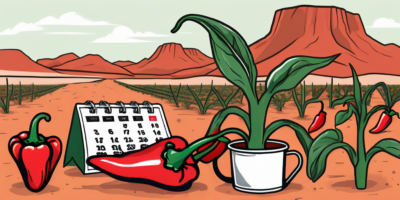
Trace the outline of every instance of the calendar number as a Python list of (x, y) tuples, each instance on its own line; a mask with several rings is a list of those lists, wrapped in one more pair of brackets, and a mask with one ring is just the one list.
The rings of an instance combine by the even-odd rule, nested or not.
[(127, 150), (134, 150), (135, 148), (135, 144), (127, 144)]
[(124, 137), (124, 139), (126, 143), (131, 142), (133, 142), (132, 138), (130, 137)]
[(156, 130), (153, 130), (153, 133), (156, 135), (161, 135), (161, 132), (159, 131), (156, 132)]
[(106, 149), (104, 145), (96, 145), (98, 151), (105, 151)]
[(129, 130), (124, 130), (124, 134), (129, 135)]
[(113, 151), (118, 150), (122, 151), (121, 146), (122, 145), (112, 145), (112, 150), (115, 150)]
[(141, 135), (145, 135), (145, 134), (144, 130), (140, 130), (140, 132), (138, 129), (138, 134)]
[(139, 137), (139, 142), (148, 142), (148, 141), (147, 137)]
[(95, 135), (99, 135), (99, 133), (97, 129), (94, 129), (94, 133)]
[(157, 137), (159, 138), (156, 138), (156, 142), (160, 141), (164, 138), (161, 137)]
[(98, 143), (103, 143), (103, 138), (101, 137), (99, 138), (95, 138), (97, 144)]
[(97, 152), (96, 155), (107, 155), (107, 153), (105, 152)]
[(109, 134), (113, 135), (114, 133), (112, 129), (110, 129), (108, 130)]
[(111, 138), (112, 143), (119, 143), (118, 138), (116, 136), (115, 138), (111, 137), (110, 140)]

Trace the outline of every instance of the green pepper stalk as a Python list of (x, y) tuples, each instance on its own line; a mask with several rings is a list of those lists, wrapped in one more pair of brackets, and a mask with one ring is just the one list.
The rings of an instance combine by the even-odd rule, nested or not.
[(29, 133), (30, 133), (28, 138), (23, 141), (27, 144), (40, 144), (45, 142), (45, 140), (43, 136), (38, 134), (38, 124), (40, 120), (44, 119), (48, 122), (51, 120), (50, 115), (46, 113), (40, 113), (33, 118), (30, 125)]
[(218, 68), (227, 80), (242, 90), (249, 106), (248, 113), (237, 107), (228, 107), (219, 111), (213, 119), (210, 125), (206, 135), (210, 135), (216, 128), (219, 128), (227, 116), (232, 114), (237, 115), (242, 118), (245, 122), (249, 132), (248, 140), (244, 137), (243, 132), (238, 129), (229, 129), (210, 137), (206, 137), (195, 142), (185, 149), (179, 152), (170, 148), (164, 155), (167, 162), (166, 166), (175, 169), (179, 169), (182, 164), (182, 160), (190, 155), (201, 146), (219, 138), (231, 131), (230, 133), (238, 133), (244, 138), (248, 149), (265, 149), (265, 144), (270, 135), (279, 128), (285, 126), (291, 127), (295, 132), (306, 152), (308, 152), (312, 139), (304, 128), (295, 122), (288, 120), (278, 120), (272, 123), (267, 128), (265, 123), (267, 115), (268, 108), (272, 98), (277, 93), (290, 90), (298, 85), (307, 75), (316, 70), (327, 66), (333, 62), (340, 54), (335, 55), (328, 57), (309, 57), (303, 56), (291, 57), (285, 60), (270, 72), (265, 82), (265, 88), (262, 95), (259, 100), (256, 92), (257, 74), (257, 69), (248, 45), (240, 34), (230, 26), (217, 20), (204, 16), (191, 14), (181, 17), (171, 32), (173, 33), (177, 32), (184, 22), (189, 20), (197, 23), (207, 30), (210, 36), (210, 40), (213, 56)]

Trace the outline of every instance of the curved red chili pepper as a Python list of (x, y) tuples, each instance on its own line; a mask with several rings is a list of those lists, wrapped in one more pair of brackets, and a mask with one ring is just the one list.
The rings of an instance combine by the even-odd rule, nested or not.
[(327, 114), (324, 110), (323, 112), (324, 105), (322, 101), (321, 103), (321, 108), (320, 112), (316, 115), (313, 121), (308, 130), (308, 133), (311, 133), (316, 131), (320, 129), (325, 123), (326, 119), (326, 114)]
[(44, 113), (38, 113), (32, 120), (29, 131), (19, 133), (19, 134), (11, 138), (9, 142), (9, 151), (18, 167), (26, 187), (33, 192), (39, 192), (45, 188), (50, 180), (61, 154), (62, 144), (59, 138), (54, 136), (46, 138), (42, 135), (38, 133), (38, 124), (40, 120), (44, 118), (47, 122), (51, 120), (50, 114)]
[(378, 133), (383, 131), (391, 124), (392, 120), (392, 116), (389, 116), (386, 112), (382, 112), (382, 113), (378, 122), (375, 126), (375, 127), (370, 130), (369, 132), (372, 133)]
[[(205, 150), (210, 147), (211, 148), (212, 148), (211, 145), (215, 145), (216, 147), (209, 153), (200, 159), (200, 161), (204, 163), (208, 163), (212, 161), (220, 156), (227, 150), (227, 146), (225, 142), (220, 141), (216, 141), (214, 142), (210, 142), (204, 145), (198, 149), (198, 153), (199, 153)], [(209, 135), (213, 135), (220, 132), (220, 130), (221, 129), (217, 128)]]
[(199, 170), (197, 165), (191, 156), (185, 159), (183, 166), (177, 171), (165, 167), (167, 162), (163, 157), (163, 151), (168, 147), (174, 146), (174, 150), (183, 150), (187, 145), (187, 141), (180, 137), (172, 137), (154, 144), (142, 150), (130, 152), (117, 156), (113, 155), (107, 156), (92, 156), (87, 159), (88, 164), (98, 170), (116, 179), (128, 182), (132, 182), (149, 184), (160, 188), (172, 191), (181, 191), (189, 189), (194, 181), (199, 177)]

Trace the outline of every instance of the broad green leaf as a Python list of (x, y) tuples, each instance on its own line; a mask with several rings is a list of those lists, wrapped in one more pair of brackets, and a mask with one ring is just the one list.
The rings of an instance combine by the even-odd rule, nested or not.
[(299, 124), (295, 122), (290, 120), (282, 119), (283, 120), (278, 120), (273, 122), (265, 129), (264, 136), (264, 141), (266, 142), (270, 135), (280, 128), (286, 126), (290, 127), (291, 128), (295, 131), (296, 135), (300, 142), (307, 156), (312, 142), (312, 139), (305, 128)]
[[(362, 95), (361, 92), (361, 85), (359, 81), (358, 77), (355, 70), (351, 64), (349, 64), (350, 68), (351, 68), (353, 77), (354, 95), (355, 102), (356, 106), (359, 110), (359, 112), (364, 113), (365, 113), (364, 107), (361, 106)], [(363, 109), (360, 109), (361, 108)]]
[(255, 98), (256, 94), (256, 82), (257, 70), (251, 53), (246, 42), (236, 30), (224, 23), (215, 19), (200, 15), (190, 14), (191, 15), (186, 15), (180, 18), (171, 32), (173, 33), (177, 32), (185, 21), (193, 21), (199, 24), (208, 31), (210, 38), (213, 56), (218, 68), (225, 77), (231, 82), (242, 89), (248, 96), (252, 94)]
[(309, 151), (307, 159), (307, 174), (310, 179), (314, 182), (318, 180), (322, 176), (325, 171), (327, 158), (330, 153), (334, 150), (338, 148), (342, 148), (346, 150), (354, 166), (357, 162), (357, 159), (355, 151), (351, 146), (346, 143), (342, 142), (342, 134), (339, 129), (333, 130), (335, 129), (329, 129), (320, 134), (313, 142)]
[(247, 113), (242, 109), (238, 107), (229, 107), (219, 111), (214, 117), (207, 131), (207, 135), (211, 134), (215, 130), (218, 128), (220, 128), (222, 124), (229, 114), (230, 115), (236, 115), (242, 118), (249, 130), (250, 128), (250, 121), (248, 113)]
[(344, 104), (351, 101), (355, 101), (354, 96), (352, 95), (347, 95), (341, 98), (337, 99), (336, 99), (332, 102), (332, 106), (335, 107), (335, 106)]
[(375, 154), (382, 151), (387, 153), (397, 158), (400, 158), (400, 142), (394, 139), (383, 139), (375, 144), (367, 153), (366, 159), (368, 163)]
[(342, 110), (338, 112), (337, 113), (335, 117), (335, 126), (337, 126), (343, 123), (349, 119), (352, 115), (354, 112), (354, 111), (353, 107), (350, 107), (349, 105), (348, 109), (344, 110)]
[(289, 90), (297, 86), (307, 75), (313, 71), (324, 67), (328, 65), (336, 59), (340, 54), (335, 55), (330, 57), (307, 57), (303, 56), (295, 57), (291, 57), (282, 62), (279, 66), (275, 67), (269, 74), (266, 80), (266, 84), (265, 85), (267, 93), (272, 94), (282, 91)]

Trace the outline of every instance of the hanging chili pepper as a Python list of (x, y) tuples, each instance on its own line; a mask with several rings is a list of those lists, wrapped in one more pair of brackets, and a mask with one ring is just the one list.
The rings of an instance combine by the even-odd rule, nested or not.
[[(206, 144), (198, 149), (198, 153), (202, 152), (208, 148), (212, 145), (213, 145), (212, 148), (213, 150), (202, 158), (199, 160), (204, 163), (208, 163), (212, 161), (222, 155), (227, 149), (227, 143), (231, 142), (230, 141), (229, 139), (223, 137), (218, 140), (214, 142), (210, 142)], [(220, 128), (216, 128), (211, 134), (208, 135), (213, 135), (220, 132)]]
[(375, 127), (370, 130), (369, 132), (372, 133), (379, 133), (383, 131), (391, 124), (393, 115), (397, 115), (400, 118), (398, 113), (392, 110), (389, 112), (388, 113), (385, 109), (384, 113), (383, 111), (378, 122), (375, 126)]
[(321, 108), (320, 112), (316, 115), (311, 125), (308, 130), (308, 133), (311, 133), (320, 129), (325, 123), (326, 119), (326, 115), (327, 113), (323, 110), (324, 106), (323, 102), (321, 100)]
[(61, 154), (62, 144), (59, 138), (55, 136), (45, 137), (38, 132), (38, 124), (40, 120), (44, 118), (48, 122), (52, 119), (48, 113), (39, 113), (32, 119), (29, 131), (22, 132), (10, 139), (9, 144), (9, 151), (18, 167), (24, 182), (26, 188), (33, 192), (38, 192), (44, 189), (50, 180)]
[(116, 179), (128, 182), (133, 182), (149, 184), (164, 189), (174, 191), (181, 191), (189, 189), (194, 181), (199, 177), (199, 170), (197, 165), (191, 156), (184, 158), (184, 162), (181, 168), (176, 171), (166, 168), (167, 161), (163, 157), (163, 151), (167, 148), (174, 148), (178, 150), (184, 149), (187, 145), (187, 143), (182, 137), (173, 137), (161, 141), (139, 151), (125, 153), (119, 156), (94, 156), (87, 159), (87, 163), (91, 166), (100, 171), (103, 172)]

